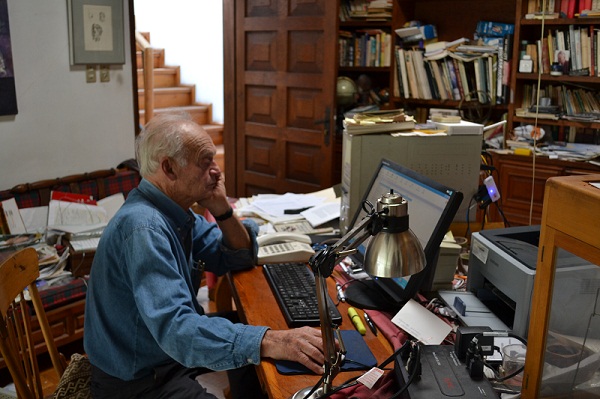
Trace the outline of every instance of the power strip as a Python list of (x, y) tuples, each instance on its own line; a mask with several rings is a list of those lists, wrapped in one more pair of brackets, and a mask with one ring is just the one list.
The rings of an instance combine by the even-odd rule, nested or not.
[[(413, 381), (400, 398), (405, 399), (421, 399), (468, 398), (478, 399), (483, 398), (487, 399), (499, 397), (492, 387), (490, 382), (486, 378), (476, 379), (471, 378), (465, 364), (460, 362), (454, 350), (454, 346), (448, 345), (423, 345), (421, 349), (420, 361), (421, 365), (421, 377)], [(395, 369), (396, 379), (400, 388), (404, 386), (409, 377), (404, 361), (399, 355), (395, 361)]]

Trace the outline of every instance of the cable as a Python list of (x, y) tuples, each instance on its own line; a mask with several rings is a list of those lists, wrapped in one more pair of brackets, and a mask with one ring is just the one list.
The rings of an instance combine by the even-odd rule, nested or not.
[[(494, 381), (501, 382), (514, 377), (523, 371), (524, 366), (519, 368), (518, 370), (503, 377), (499, 377), (492, 367), (487, 364), (483, 358), (482, 350), (480, 342), (481, 338), (486, 337), (509, 337), (517, 339), (527, 347), (527, 340), (511, 332), (501, 332), (493, 331), (491, 332), (485, 332), (475, 335), (470, 342), (466, 357), (466, 364), (471, 377), (483, 375), (483, 366), (486, 365), (493, 371), (495, 376)], [(496, 348), (492, 344), (491, 348)]]
[[(538, 133), (538, 122), (540, 98), (541, 78), (542, 70), (538, 64), (537, 78), (536, 99), (535, 119), (534, 122), (534, 128), (532, 132), (533, 140), (532, 163), (532, 168), (531, 191), (529, 213), (529, 217), (528, 221), (530, 226), (532, 224), (533, 208), (535, 184), (536, 170), (536, 153)], [(544, 31), (546, 15), (545, 12), (542, 12), (540, 39), (542, 42), (544, 39)], [(542, 11), (547, 9), (547, 0), (542, 0)]]

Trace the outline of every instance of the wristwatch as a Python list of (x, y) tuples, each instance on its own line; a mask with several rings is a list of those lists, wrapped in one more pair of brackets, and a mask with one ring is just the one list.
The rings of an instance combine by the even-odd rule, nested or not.
[(221, 215), (217, 216), (214, 217), (216, 221), (224, 221), (228, 219), (233, 216), (233, 209), (231, 206), (228, 211)]

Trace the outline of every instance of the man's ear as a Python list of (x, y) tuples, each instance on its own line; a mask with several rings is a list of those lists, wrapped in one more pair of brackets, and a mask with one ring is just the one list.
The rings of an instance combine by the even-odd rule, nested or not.
[(160, 167), (166, 177), (170, 180), (176, 180), (177, 178), (177, 168), (176, 161), (171, 158), (167, 157), (166, 157), (161, 160)]

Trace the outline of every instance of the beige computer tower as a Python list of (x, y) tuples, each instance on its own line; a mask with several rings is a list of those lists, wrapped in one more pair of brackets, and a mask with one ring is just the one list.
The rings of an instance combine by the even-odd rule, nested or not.
[[(340, 217), (340, 227), (344, 233), (348, 231), (353, 218), (360, 204), (381, 159), (385, 158), (430, 178), (446, 186), (462, 192), (464, 198), (454, 220), (465, 222), (470, 199), (477, 191), (479, 184), (479, 175), (481, 160), (482, 134), (460, 135), (456, 133), (450, 136), (403, 136), (395, 137), (391, 134), (372, 134), (350, 135), (345, 130), (343, 140), (342, 173), (342, 191)], [(469, 219), (474, 222), (476, 210), (472, 210), (469, 214)]]

